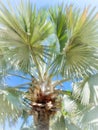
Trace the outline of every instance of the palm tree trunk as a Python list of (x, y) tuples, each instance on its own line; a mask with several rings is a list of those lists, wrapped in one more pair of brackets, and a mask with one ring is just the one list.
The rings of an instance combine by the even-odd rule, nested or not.
[(49, 118), (50, 120), (49, 116), (50, 117), (48, 112), (45, 110), (43, 109), (38, 112), (37, 127), (36, 125), (37, 130), (49, 130)]

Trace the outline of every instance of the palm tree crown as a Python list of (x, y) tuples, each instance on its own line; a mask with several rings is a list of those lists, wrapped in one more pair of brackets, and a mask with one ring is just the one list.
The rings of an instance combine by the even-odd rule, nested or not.
[[(0, 89), (0, 122), (4, 124), (4, 122), (9, 121), (9, 123), (16, 122), (22, 116), (24, 120), (21, 129), (22, 130), (27, 119), (31, 115), (33, 115), (35, 127), (31, 125), (31, 128), (28, 128), (28, 130), (35, 129), (39, 130), (41, 129), (45, 130), (49, 130), (49, 123), (52, 130), (58, 129), (63, 130), (78, 130), (97, 129), (98, 120), (95, 121), (97, 118), (95, 113), (97, 112), (98, 98), (97, 86), (98, 84), (97, 80), (98, 76), (98, 21), (97, 14), (95, 8), (86, 8), (82, 11), (73, 7), (72, 5), (68, 6), (64, 6), (62, 5), (57, 8), (41, 9), (37, 10), (35, 6), (32, 5), (31, 1), (27, 0), (24, 2), (23, 0), (18, 3), (14, 8), (8, 0), (7, 7), (2, 1), (0, 4), (0, 70), (0, 76), (1, 80)], [(26, 80), (28, 82), (13, 87), (7, 84), (6, 79), (10, 76), (14, 76), (19, 77)], [(67, 81), (72, 82), (72, 90), (68, 91), (63, 88), (64, 84), (62, 84)], [(63, 89), (58, 90), (58, 86)]]

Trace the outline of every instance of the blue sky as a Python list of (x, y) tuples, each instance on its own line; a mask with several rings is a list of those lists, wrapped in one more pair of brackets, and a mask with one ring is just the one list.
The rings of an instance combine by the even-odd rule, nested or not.
[[(84, 9), (82, 8), (86, 8), (84, 7), (90, 5), (92, 7), (96, 7), (96, 10), (98, 10), (98, 0), (31, 0), (32, 2), (32, 3), (36, 4), (37, 8), (43, 8), (43, 7), (47, 8), (51, 6), (54, 6), (61, 3), (65, 3), (65, 5), (68, 4), (72, 4), (79, 8)], [(8, 127), (7, 125), (5, 129), (6, 130), (19, 130), (20, 123), (19, 125), (19, 123), (15, 126), (11, 128), (13, 129), (9, 128)], [(21, 0), (8, 0), (12, 2), (12, 5), (15, 5), (15, 2), (19, 2)], [(18, 81), (15, 77), (14, 82), (14, 84), (18, 82), (19, 82), (20, 78)], [(3, 130), (2, 127), (3, 126), (0, 126), (0, 130)], [(6, 2), (6, 0), (0, 0), (3, 1), (5, 4)], [(9, 81), (8, 81), (9, 83), (11, 82)]]

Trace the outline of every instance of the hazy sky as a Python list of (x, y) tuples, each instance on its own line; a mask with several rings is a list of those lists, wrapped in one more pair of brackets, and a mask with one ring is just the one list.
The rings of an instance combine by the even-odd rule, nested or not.
[[(82, 9), (86, 7), (84, 6), (88, 6), (89, 5), (94, 7), (95, 6), (98, 11), (98, 0), (31, 0), (32, 2), (32, 3), (36, 4), (37, 8), (41, 8), (45, 7), (48, 8), (50, 6), (54, 6), (58, 4), (58, 3), (62, 3), (62, 2), (66, 4), (70, 4), (70, 3), (76, 6), (77, 7)], [(19, 122), (16, 127), (15, 125), (12, 129), (8, 128), (8, 125), (5, 130), (19, 130)], [(15, 5), (15, 2), (19, 1), (18, 2), (21, 0), (8, 0), (12, 2), (12, 5)], [(4, 1), (6, 4), (6, 0), (0, 0), (0, 1)], [(0, 129), (1, 130), (3, 130), (1, 126)]]
[(84, 8), (84, 7), (89, 5), (94, 6), (96, 6), (98, 9), (98, 0), (32, 0), (33, 3), (37, 3), (35, 4), (39, 7), (45, 7), (43, 6), (48, 7), (52, 5), (53, 6), (59, 3), (63, 3), (62, 2), (66, 4), (70, 3), (80, 8)]
[[(98, 0), (30, 0), (33, 2), (31, 3), (37, 4), (35, 5), (39, 8), (40, 7), (48, 7), (52, 5), (53, 6), (59, 3), (63, 3), (62, 2), (66, 4), (70, 3), (80, 8), (83, 8), (88, 5), (95, 6), (98, 8)], [(15, 4), (15, 2), (19, 2), (21, 0), (8, 0), (12, 2), (12, 4)], [(6, 4), (6, 0), (0, 0), (0, 1), (4, 1)]]

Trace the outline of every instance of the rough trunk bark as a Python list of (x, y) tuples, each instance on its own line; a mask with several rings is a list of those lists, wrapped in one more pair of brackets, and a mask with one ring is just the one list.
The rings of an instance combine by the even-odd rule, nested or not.
[(49, 121), (50, 117), (49, 119), (49, 113), (48, 112), (44, 110), (40, 110), (38, 113), (37, 126), (36, 125), (37, 130), (49, 130)]

